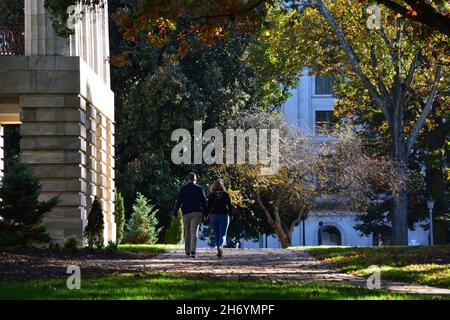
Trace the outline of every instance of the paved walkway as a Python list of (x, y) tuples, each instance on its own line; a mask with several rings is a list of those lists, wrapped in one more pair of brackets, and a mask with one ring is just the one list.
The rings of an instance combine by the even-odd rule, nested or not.
[[(193, 274), (210, 277), (253, 279), (288, 280), (295, 280), (305, 282), (315, 282), (322, 281), (360, 286), (366, 286), (366, 278), (351, 275), (337, 272), (327, 267), (324, 263), (313, 257), (306, 250), (260, 249), (225, 249), (223, 258), (219, 259), (215, 256), (216, 252), (214, 249), (200, 249), (196, 259), (187, 257), (183, 250), (173, 250), (151, 259), (91, 261), (95, 263), (112, 264), (117, 267), (123, 267), (150, 272), (167, 272)], [(430, 287), (390, 282), (381, 280), (381, 288), (395, 291), (422, 294), (431, 294), (450, 295), (450, 290)]]

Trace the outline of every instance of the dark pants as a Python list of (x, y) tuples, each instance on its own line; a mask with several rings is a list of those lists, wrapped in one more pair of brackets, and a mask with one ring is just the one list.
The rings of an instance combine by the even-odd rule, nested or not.
[(226, 240), (228, 228), (230, 222), (230, 218), (228, 214), (214, 214), (214, 213), (210, 215), (210, 222), (214, 232), (216, 240), (216, 246), (218, 247), (222, 247), (227, 244)]

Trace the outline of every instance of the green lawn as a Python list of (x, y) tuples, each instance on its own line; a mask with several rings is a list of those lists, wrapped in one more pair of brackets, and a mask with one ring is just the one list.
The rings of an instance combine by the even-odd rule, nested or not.
[(164, 253), (172, 249), (179, 249), (183, 247), (182, 245), (174, 245), (156, 244), (152, 245), (144, 244), (141, 245), (137, 244), (120, 244), (117, 249), (121, 252), (139, 256), (141, 258), (151, 257), (159, 254)]
[(450, 288), (450, 246), (433, 246), (377, 247), (309, 247), (307, 249), (311, 254), (328, 263), (330, 263), (339, 271), (365, 276), (369, 274), (368, 266), (375, 265), (381, 267), (381, 278), (385, 279), (410, 283), (426, 285), (445, 288)]
[(342, 300), (355, 299), (368, 299), (373, 300), (386, 299), (390, 300), (423, 299), (443, 299), (439, 297), (432, 297), (392, 293), (386, 291), (372, 290), (345, 285), (338, 285), (323, 283), (315, 283), (309, 284), (294, 282), (275, 282), (263, 280), (242, 280), (206, 279), (170, 274), (122, 274), (98, 277), (82, 278), (80, 290), (70, 290), (66, 288), (66, 279), (41, 280), (24, 283), (6, 283), (0, 284), (0, 299), (46, 299), (65, 299), (84, 300), (103, 299), (107, 300), (126, 299), (140, 300), (145, 299), (176, 299), (213, 300), (233, 299), (237, 300), (258, 299), (291, 299), (295, 300), (338, 299)]

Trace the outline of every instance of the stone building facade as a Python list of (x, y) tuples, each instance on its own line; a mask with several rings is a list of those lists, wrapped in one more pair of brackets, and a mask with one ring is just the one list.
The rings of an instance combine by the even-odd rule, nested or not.
[[(76, 23), (74, 34), (68, 38), (61, 38), (54, 31), (50, 16), (44, 9), (44, 0), (25, 0), (24, 55), (13, 51), (0, 54), (0, 125), (20, 124), (20, 144), (22, 160), (32, 166), (42, 185), (41, 199), (47, 199), (56, 195), (61, 195), (61, 203), (46, 217), (45, 222), (53, 241), (61, 243), (68, 237), (75, 237), (84, 243), (83, 231), (87, 221), (87, 214), (96, 196), (103, 208), (105, 224), (104, 235), (105, 242), (115, 241), (114, 198), (114, 95), (110, 88), (108, 14), (108, 4), (91, 10), (84, 10), (84, 16)], [(3, 152), (1, 151), (0, 169), (3, 173)]]

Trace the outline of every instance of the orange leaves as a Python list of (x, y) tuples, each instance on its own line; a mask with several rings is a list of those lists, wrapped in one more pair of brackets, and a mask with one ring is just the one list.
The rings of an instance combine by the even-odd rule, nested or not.
[(128, 59), (129, 52), (127, 51), (125, 51), (116, 56), (112, 57), (110, 61), (112, 65), (119, 67), (119, 68), (127, 66), (130, 66), (132, 63), (130, 59)]
[[(121, 9), (113, 17), (123, 31), (124, 39), (128, 41), (136, 41), (138, 33), (144, 32), (149, 42), (155, 46), (162, 46), (172, 37), (176, 37), (181, 44), (179, 54), (184, 55), (190, 46), (195, 46), (201, 43), (212, 46), (217, 41), (227, 40), (227, 31), (231, 28), (235, 28), (242, 32), (252, 32), (256, 31), (255, 24), (262, 16), (256, 9), (263, 5), (264, 1), (254, 0), (232, 0), (220, 1), (198, 0), (162, 0), (146, 1), (142, 0), (139, 5), (131, 9)], [(182, 30), (175, 35), (174, 31), (178, 29)]]
[(406, 11), (407, 16), (408, 15), (413, 16), (411, 17), (415, 17), (417, 16), (417, 12), (414, 10), (409, 6), (406, 8), (407, 13)]

